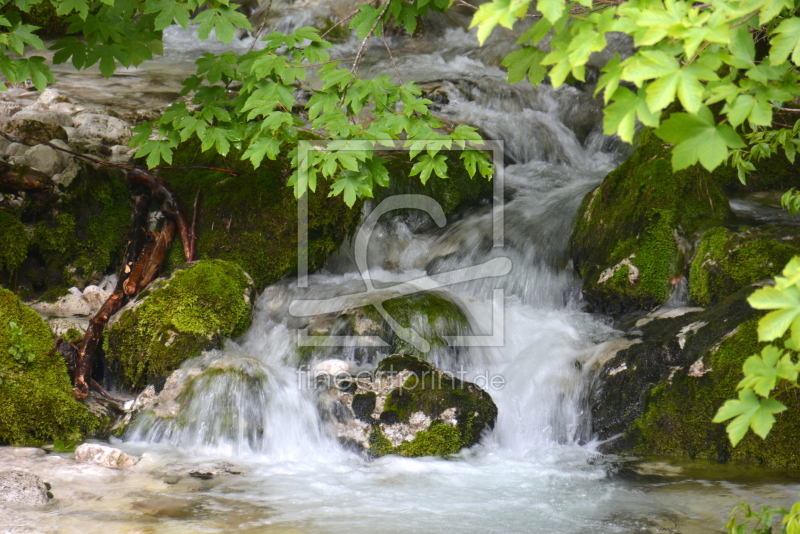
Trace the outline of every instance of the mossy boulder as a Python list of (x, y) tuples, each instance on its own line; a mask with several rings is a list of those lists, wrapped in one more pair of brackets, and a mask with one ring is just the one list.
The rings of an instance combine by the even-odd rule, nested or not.
[(718, 301), (724, 297), (754, 282), (768, 278), (780, 273), (786, 263), (794, 256), (800, 254), (800, 232), (797, 228), (766, 225), (758, 227), (743, 228), (736, 232), (723, 227), (713, 228), (704, 233), (691, 265), (690, 276), (690, 297), (695, 303), (705, 306)]
[[(61, 295), (71, 286), (83, 286), (97, 281), (105, 274), (118, 269), (126, 246), (131, 214), (130, 197), (123, 172), (98, 168), (85, 163), (75, 163), (64, 171), (75, 175), (60, 195), (56, 193), (55, 187), (28, 192), (24, 203), (16, 209), (0, 212), (1, 242), (14, 246), (0, 247), (0, 256), (6, 256), (4, 268), (0, 268), (0, 284), (30, 299), (48, 291), (52, 295)], [(9, 269), (20, 257), (24, 259), (13, 269)], [(14, 260), (9, 262), (8, 255), (13, 255)]]
[(450, 345), (446, 337), (470, 334), (469, 321), (460, 307), (440, 294), (423, 292), (405, 296), (391, 298), (381, 302), (384, 309), (402, 328), (411, 329), (428, 344), (428, 350), (423, 351), (411, 338), (399, 335), (372, 305), (350, 309), (337, 314), (312, 316), (296, 326), (309, 328), (308, 346), (300, 347), (300, 363), (342, 357), (342, 347), (327, 347), (324, 342), (330, 335), (343, 336), (376, 336), (386, 342), (387, 346), (363, 346), (344, 348), (347, 357), (361, 364), (374, 363), (383, 357), (393, 354), (402, 353), (426, 360), (436, 365), (442, 365), (447, 361), (458, 361), (463, 355), (460, 347)]
[[(91, 417), (85, 406), (74, 399), (71, 384), (64, 360), (58, 354), (53, 352), (54, 344), (49, 328), (37, 313), (23, 305), (17, 296), (8, 290), (0, 288), (0, 444), (23, 445), (37, 445), (58, 439), (77, 440), (99, 427), (99, 421)], [(21, 348), (28, 357), (33, 356), (32, 361), (19, 362), (8, 349), (13, 347)], [(12, 335), (11, 322), (21, 329), (21, 335)]]
[(252, 280), (238, 265), (222, 260), (203, 260), (189, 264), (185, 269), (178, 270), (169, 277), (155, 281), (131, 303), (116, 314), (108, 326), (104, 346), (108, 360), (118, 368), (124, 383), (135, 388), (142, 387), (149, 381), (162, 380), (186, 359), (199, 355), (202, 351), (220, 347), (224, 339), (240, 336), (250, 324)]
[(746, 299), (756, 288), (748, 285), (704, 312), (694, 312), (678, 317), (657, 319), (640, 326), (642, 341), (616, 354), (602, 369), (592, 396), (593, 430), (600, 440), (612, 439), (602, 445), (603, 452), (740, 461), (775, 466), (800, 466), (800, 449), (796, 446), (800, 438), (800, 397), (795, 390), (781, 399), (789, 409), (776, 416), (777, 421), (766, 441), (750, 433), (735, 447), (731, 447), (724, 424), (711, 423), (715, 413), (726, 400), (737, 397), (737, 385), (743, 376), (742, 365), (749, 356), (759, 352), (764, 344), (757, 341), (757, 323), (763, 313), (751, 308)]
[[(283, 155), (274, 161), (266, 159), (256, 171), (250, 162), (240, 160), (241, 152), (234, 149), (224, 158), (212, 150), (203, 153), (199, 142), (191, 140), (184, 143), (175, 151), (173, 166), (207, 166), (232, 169), (238, 176), (207, 170), (166, 170), (162, 172), (180, 199), (189, 207), (200, 190), (197, 254), (199, 259), (223, 259), (237, 264), (252, 276), (257, 290), (297, 271), (298, 243), (298, 203), (291, 186), (285, 186), (291, 174), (290, 159)], [(308, 196), (308, 261), (309, 273), (319, 269), (331, 253), (337, 250), (347, 236), (353, 234), (360, 220), (360, 203), (351, 209), (338, 197), (329, 197), (328, 183), (320, 183), (316, 191)], [(176, 267), (183, 263), (181, 246), (176, 242), (170, 252), (170, 266)]]
[(677, 172), (672, 171), (670, 146), (662, 143), (649, 129), (639, 136), (639, 144), (631, 157), (606, 177), (602, 184), (585, 197), (577, 216), (571, 239), (571, 250), (575, 269), (583, 281), (584, 297), (593, 310), (614, 313), (653, 308), (666, 300), (671, 290), (671, 280), (684, 271), (690, 254), (689, 245), (700, 230), (720, 224), (730, 215), (730, 207), (717, 178), (698, 166)]
[(493, 428), (497, 415), (497, 408), (490, 396), (476, 385), (456, 378), (426, 362), (409, 355), (392, 355), (379, 363), (374, 373), (360, 373), (351, 380), (338, 373), (323, 384), (334, 391), (333, 400), (322, 406), (335, 423), (337, 434), (344, 443), (365, 451), (374, 456), (393, 454), (412, 457), (425, 456), (441, 456), (455, 453), (478, 442), (484, 429)]

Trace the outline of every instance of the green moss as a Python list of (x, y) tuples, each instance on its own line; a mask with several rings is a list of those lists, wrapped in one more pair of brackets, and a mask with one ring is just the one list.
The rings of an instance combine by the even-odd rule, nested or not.
[[(66, 21), (68, 15), (58, 15), (55, 7), (49, 0), (42, 0), (34, 5), (30, 6), (27, 12), (22, 11), (11, 3), (3, 8), (19, 13), (22, 19), (23, 23), (33, 25), (41, 28), (35, 32), (41, 35), (65, 35), (68, 25)], [(4, 11), (0, 8), (0, 12)]]
[(369, 439), (370, 446), (367, 452), (373, 456), (382, 456), (394, 453), (394, 448), (389, 439), (385, 437), (379, 426), (377, 424), (371, 428)]
[(104, 344), (108, 360), (120, 366), (125, 381), (131, 386), (140, 387), (147, 381), (171, 372), (184, 360), (197, 355), (204, 350), (218, 347), (223, 338), (240, 336), (250, 323), (250, 301), (244, 297), (253, 289), (246, 275), (237, 265), (221, 260), (205, 260), (198, 262), (149, 288), (141, 294), (134, 305), (122, 311), (110, 326)]
[(30, 239), (24, 226), (19, 220), (6, 212), (0, 211), (0, 271), (5, 270), (9, 275), (13, 275), (26, 258)]
[(39, 290), (59, 289), (80, 283), (81, 279), (96, 277), (118, 268), (126, 246), (131, 214), (130, 197), (122, 174), (97, 168), (82, 163), (81, 171), (55, 206), (39, 219), (35, 227), (33, 241), (34, 250), (51, 275), (48, 279), (31, 281)]
[(433, 456), (439, 456), (457, 453), (462, 447), (466, 446), (458, 429), (448, 425), (442, 421), (434, 421), (427, 431), (421, 431), (417, 433), (412, 441), (403, 443), (396, 448), (396, 453), (401, 455), (410, 457)]
[(447, 409), (456, 408), (456, 427), (462, 446), (471, 445), (477, 442), (483, 429), (487, 427), (492, 428), (497, 415), (497, 409), (489, 394), (471, 383), (462, 381), (438, 370), (428, 363), (407, 355), (393, 355), (381, 361), (377, 371), (390, 372), (399, 372), (406, 369), (413, 373), (406, 381), (403, 386), (392, 391), (387, 397), (384, 404), (383, 413), (394, 412), (400, 422), (407, 423), (412, 413), (421, 412), (434, 419)]
[[(291, 188), (285, 185), (291, 173), (289, 159), (283, 156), (274, 161), (266, 159), (256, 171), (249, 162), (239, 160), (240, 152), (234, 150), (224, 159), (212, 151), (201, 152), (199, 142), (187, 141), (176, 151), (174, 165), (199, 165), (227, 168), (228, 164), (239, 176), (204, 170), (163, 171), (174, 191), (187, 205), (191, 205), (198, 191), (202, 191), (200, 202), (197, 249), (199, 259), (219, 258), (236, 263), (252, 276), (258, 290), (296, 271), (298, 250), (297, 223), (298, 205)], [(317, 191), (308, 197), (308, 259), (310, 272), (320, 268), (331, 253), (335, 251), (347, 236), (353, 233), (360, 219), (360, 203), (350, 210), (339, 197), (329, 198), (328, 183), (320, 183)], [(183, 262), (178, 243), (173, 243), (168, 268), (175, 268)]]
[(633, 453), (740, 461), (775, 466), (800, 466), (800, 449), (797, 445), (800, 434), (800, 396), (795, 389), (779, 398), (788, 406), (788, 410), (776, 415), (776, 423), (767, 439), (763, 440), (750, 432), (735, 448), (731, 447), (725, 431), (725, 424), (710, 423), (718, 409), (726, 400), (737, 397), (736, 386), (743, 376), (742, 365), (749, 356), (760, 351), (764, 344), (757, 341), (757, 317), (739, 325), (734, 334), (703, 356), (703, 363), (712, 370), (700, 377), (693, 377), (684, 372), (675, 373), (671, 381), (664, 380), (648, 394), (648, 409), (634, 424), (634, 430), (639, 439)]
[[(28, 308), (10, 291), (0, 288), (0, 367), (4, 375), (0, 388), (0, 444), (33, 445), (58, 439), (73, 440), (80, 439), (87, 433), (97, 428), (99, 423), (91, 417), (85, 407), (74, 399), (64, 360), (57, 354), (53, 354), (53, 341), (48, 327), (36, 313)], [(19, 365), (8, 352), (11, 339), (9, 324), (10, 320), (22, 327), (24, 341), (29, 344), (35, 357), (31, 364)]]
[(709, 229), (703, 236), (691, 266), (690, 277), (690, 296), (693, 301), (703, 306), (711, 304), (749, 284), (779, 274), (785, 264), (794, 256), (800, 253), (800, 236), (795, 228), (767, 225), (734, 232), (722, 227)]
[[(638, 147), (632, 156), (608, 176), (598, 188), (586, 196), (578, 213), (571, 240), (572, 255), (575, 268), (584, 281), (584, 297), (595, 309), (610, 312), (622, 312), (634, 309), (650, 309), (666, 301), (671, 287), (670, 280), (682, 271), (684, 259), (675, 238), (676, 233), (690, 239), (702, 229), (719, 224), (730, 214), (729, 205), (717, 178), (697, 166), (673, 174), (669, 149), (649, 130), (641, 134)], [(618, 271), (609, 272), (627, 258), (639, 273), (632, 281)]]

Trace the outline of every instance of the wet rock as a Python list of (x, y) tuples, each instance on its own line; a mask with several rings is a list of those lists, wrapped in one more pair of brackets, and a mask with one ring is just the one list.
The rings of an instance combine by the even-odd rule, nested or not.
[[(57, 151), (61, 159), (61, 169), (65, 169), (70, 165), (74, 158), (74, 157), (67, 152)], [(62, 149), (72, 151), (71, 147), (65, 142), (59, 139), (54, 139), (49, 142), (53, 145)]]
[[(37, 104), (38, 103), (48, 107), (53, 105), (57, 103), (67, 103), (71, 101), (68, 98), (64, 96), (56, 89), (48, 88), (43, 91), (37, 100)], [(62, 126), (66, 125), (71, 127), (71, 124), (63, 124)]]
[[(54, 337), (63, 337), (68, 331), (73, 330), (79, 332), (80, 334), (84, 334), (88, 326), (88, 321), (86, 320), (81, 321), (73, 318), (51, 318), (46, 321)], [(69, 339), (69, 341), (76, 341), (73, 339)]]
[(29, 147), (23, 144), (19, 143), (11, 143), (6, 147), (5, 152), (7, 156), (24, 156), (29, 149)]
[(95, 311), (99, 309), (111, 295), (111, 291), (106, 291), (95, 285), (90, 285), (85, 288), (82, 296), (89, 306)]
[(58, 300), (54, 303), (40, 302), (31, 305), (31, 307), (42, 314), (58, 316), (59, 317), (84, 316), (92, 314), (92, 308), (84, 299), (82, 293), (76, 288), (71, 288), (71, 292)]
[(186, 359), (199, 355), (202, 351), (220, 347), (224, 338), (240, 336), (250, 323), (252, 280), (238, 265), (220, 260), (202, 260), (174, 273), (171, 277), (159, 279), (151, 284), (144, 293), (117, 313), (108, 324), (105, 345), (107, 357), (119, 367), (126, 382), (136, 388), (156, 378), (163, 379)]
[[(73, 181), (81, 173), (81, 165), (73, 161), (60, 173), (56, 174), (52, 178), (53, 182), (59, 185), (63, 189), (67, 189)], [(68, 159), (72, 159), (70, 155)]]
[(73, 127), (73, 121), (69, 114), (52, 111), (43, 111), (27, 110), (27, 109), (18, 112), (14, 117), (15, 120), (31, 120), (40, 122), (45, 124), (61, 126), (62, 127)]
[(477, 443), (484, 428), (493, 428), (497, 415), (497, 408), (489, 395), (474, 384), (457, 379), (427, 363), (411, 356), (395, 355), (382, 360), (375, 372), (362, 372), (348, 378), (335, 365), (336, 375), (326, 375), (321, 372), (316, 376), (320, 406), (324, 415), (333, 422), (338, 437), (345, 444), (367, 451), (373, 455), (397, 454), (405, 456), (420, 456), (452, 454)]
[(764, 313), (750, 307), (746, 299), (756, 288), (752, 286), (746, 286), (706, 310), (690, 309), (678, 316), (667, 314), (648, 318), (648, 322), (637, 321), (641, 341), (616, 353), (600, 371), (591, 395), (591, 408), (594, 434), (602, 443), (601, 450), (606, 453), (630, 453), (642, 456), (663, 456), (710, 459), (720, 461), (735, 460), (779, 467), (800, 466), (800, 422), (795, 414), (800, 410), (800, 395), (789, 395), (783, 398), (789, 409), (776, 415), (777, 422), (766, 441), (749, 432), (735, 448), (731, 447), (724, 424), (711, 423), (716, 411), (726, 400), (738, 397), (737, 385), (743, 376), (742, 367), (748, 356), (760, 352), (765, 343), (758, 343), (757, 322)]
[(49, 501), (48, 488), (43, 480), (35, 474), (23, 471), (15, 471), (0, 471), (0, 502), (18, 506), (40, 506), (45, 504)]
[(7, 149), (11, 142), (6, 139), (7, 138), (1, 137), (0, 138), (0, 157), (7, 155)]
[(39, 140), (48, 141), (54, 139), (68, 140), (67, 133), (61, 125), (45, 123), (37, 120), (27, 119), (19, 119), (15, 117), (2, 126), (4, 133), (13, 137), (20, 138), (23, 143), (29, 146), (33, 146), (38, 144)]
[(108, 145), (127, 145), (131, 138), (130, 126), (124, 121), (111, 116), (92, 113), (82, 113), (75, 117), (73, 121), (77, 129), (76, 134), (81, 137), (97, 139)]
[(61, 155), (54, 149), (46, 145), (37, 145), (28, 150), (25, 155), (25, 163), (30, 167), (51, 176), (61, 171), (63, 167)]
[(639, 145), (632, 156), (604, 179), (603, 183), (585, 197), (577, 214), (570, 244), (573, 263), (583, 282), (583, 295), (592, 310), (615, 314), (655, 308), (667, 300), (678, 277), (687, 273), (692, 254), (691, 246), (704, 228), (723, 222), (731, 213), (727, 199), (717, 178), (698, 166), (674, 173), (672, 169), (670, 150), (650, 131), (644, 131), (639, 138)]
[(84, 443), (76, 448), (75, 453), (75, 461), (82, 463), (88, 463), (114, 469), (125, 469), (138, 463), (139, 459), (134, 457), (129, 456), (122, 451), (111, 447), (96, 444)]
[(0, 120), (5, 116), (8, 120), (9, 119), (23, 108), (19, 103), (11, 101), (6, 101), (0, 100)]
[(195, 515), (198, 503), (193, 500), (170, 497), (160, 496), (136, 502), (132, 505), (134, 509), (147, 515), (175, 519), (188, 519)]

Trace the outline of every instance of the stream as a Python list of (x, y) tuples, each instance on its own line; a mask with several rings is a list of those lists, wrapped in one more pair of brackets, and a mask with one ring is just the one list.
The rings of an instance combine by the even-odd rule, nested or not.
[[(719, 531), (732, 507), (741, 502), (789, 507), (800, 490), (797, 473), (700, 461), (618, 458), (597, 453), (586, 398), (594, 371), (623, 342), (608, 320), (581, 311), (580, 286), (569, 266), (568, 241), (573, 219), (583, 197), (627, 156), (625, 145), (603, 135), (601, 103), (575, 88), (508, 84), (498, 64), (517, 36), (498, 29), (482, 49), (467, 27), (469, 12), (432, 16), (421, 38), (389, 37), (400, 75), (441, 96), (435, 112), (444, 122), (477, 126), (486, 137), (504, 142), (502, 185), (493, 205), (479, 206), (441, 227), (421, 213), (383, 215), (373, 232), (366, 252), (368, 271), (358, 270), (350, 243), (302, 288), (294, 278), (270, 286), (257, 298), (252, 326), (242, 338), (185, 363), (183, 369), (223, 362), (227, 366), (255, 366), (269, 374), (264, 390), (254, 391), (210, 378), (182, 414), (183, 424), (140, 418), (114, 446), (143, 459), (134, 469), (116, 472), (70, 462), (66, 453), (44, 453), (38, 449), (0, 449), (0, 461), (32, 467), (53, 486), (54, 502), (43, 512), (18, 510), (5, 520), (17, 532), (143, 533), (248, 532), (400, 532), (695, 533)], [(392, 285), (482, 264), (497, 258), (508, 258), (512, 272), (440, 287), (436, 291), (458, 305), (469, 320), (469, 333), (478, 336), (501, 335), (501, 345), (431, 350), (430, 359), (438, 367), (485, 386), (500, 410), (496, 426), (478, 445), (449, 459), (388, 457), (370, 460), (342, 448), (322, 421), (297, 350), (297, 320), (289, 313), (292, 301), (341, 298), (364, 292), (366, 275), (388, 296)], [(82, 105), (113, 105), (127, 109), (158, 109), (178, 96), (181, 80), (199, 53), (226, 49), (219, 42), (198, 43), (195, 34), (170, 27), (165, 34), (165, 58), (117, 73), (112, 79), (56, 68), (57, 88)], [(267, 27), (287, 31), (302, 25), (324, 25), (327, 19), (352, 10), (353, 1), (287, 3), (274, 1)], [(337, 347), (315, 353), (315, 361), (337, 357), (367, 368), (389, 352)], [(366, 77), (396, 72), (379, 39), (365, 57), (359, 73)], [(332, 57), (352, 57), (359, 43), (349, 38), (336, 43)], [(498, 242), (495, 226), (498, 200), (503, 199), (502, 240)], [(241, 51), (251, 45), (248, 37), (231, 45)], [(611, 43), (608, 50), (625, 50), (626, 42)], [(503, 309), (499, 332), (494, 332), (499, 307)], [(264, 430), (257, 435), (246, 430), (255, 424)]]

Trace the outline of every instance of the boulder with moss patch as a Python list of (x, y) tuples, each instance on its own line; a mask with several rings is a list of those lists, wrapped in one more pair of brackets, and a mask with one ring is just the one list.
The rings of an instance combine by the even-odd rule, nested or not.
[[(84, 405), (75, 400), (65, 363), (59, 355), (53, 352), (54, 344), (49, 328), (37, 313), (27, 307), (10, 291), (0, 288), (0, 444), (25, 445), (37, 445), (57, 439), (76, 440), (97, 428), (100, 422), (91, 416)], [(14, 357), (12, 347), (21, 350), (25, 357), (19, 359)], [(14, 334), (10, 323), (14, 323), (19, 330)]]
[(393, 355), (381, 361), (374, 372), (357, 374), (351, 377), (338, 373), (334, 375), (320, 375), (320, 403), (324, 414), (334, 422), (339, 439), (345, 444), (377, 456), (396, 454), (409, 457), (446, 455), (455, 453), (478, 442), (484, 429), (493, 428), (497, 415), (497, 407), (487, 393), (474, 384), (458, 379), (423, 361), (408, 355)]
[(612, 439), (602, 445), (603, 452), (741, 461), (774, 466), (800, 466), (800, 450), (797, 446), (800, 435), (800, 395), (793, 391), (781, 399), (789, 409), (776, 415), (777, 422), (766, 441), (750, 433), (735, 447), (731, 447), (724, 425), (712, 423), (715, 413), (727, 399), (737, 398), (737, 383), (743, 378), (742, 365), (751, 354), (759, 353), (764, 344), (757, 341), (757, 321), (764, 314), (751, 308), (745, 299), (756, 289), (748, 285), (706, 311), (692, 311), (682, 316), (639, 321), (642, 341), (616, 354), (601, 370), (592, 402), (593, 430), (600, 440)]
[[(397, 353), (409, 354), (440, 366), (444, 361), (458, 361), (467, 355), (462, 347), (452, 345), (449, 338), (471, 334), (468, 318), (457, 303), (436, 292), (424, 292), (393, 298), (390, 289), (384, 293), (376, 292), (375, 299), (386, 298), (380, 302), (386, 312), (401, 328), (413, 331), (415, 337), (400, 335), (378, 311), (376, 307), (370, 304), (346, 309), (338, 313), (292, 318), (291, 326), (307, 330), (306, 344), (298, 348), (301, 363), (345, 357), (361, 364), (374, 364), (382, 358)], [(331, 336), (360, 336), (364, 339), (382, 340), (385, 344), (363, 344), (347, 348), (327, 346), (326, 340)]]
[(202, 260), (191, 264), (167, 277), (155, 281), (146, 290), (114, 316), (108, 325), (104, 343), (107, 359), (120, 370), (123, 381), (133, 387), (141, 387), (154, 380), (162, 380), (185, 360), (198, 355), (203, 351), (219, 347), (224, 339), (236, 337), (244, 333), (250, 322), (252, 278), (237, 265), (223, 260)]
[(575, 268), (583, 281), (584, 297), (594, 310), (614, 313), (653, 308), (667, 299), (671, 289), (671, 280), (683, 272), (691, 253), (689, 245), (699, 231), (719, 224), (729, 216), (730, 208), (718, 178), (697, 166), (678, 172), (672, 172), (669, 146), (664, 144), (649, 130), (641, 134), (638, 147), (630, 158), (606, 177), (601, 185), (585, 197), (577, 216), (571, 240), (572, 256)]
[(690, 296), (693, 301), (703, 306), (711, 304), (750, 284), (779, 274), (787, 262), (794, 256), (800, 254), (800, 233), (797, 228), (767, 225), (758, 227), (742, 228), (736, 232), (722, 227), (713, 228), (704, 233), (691, 265), (690, 276)]

